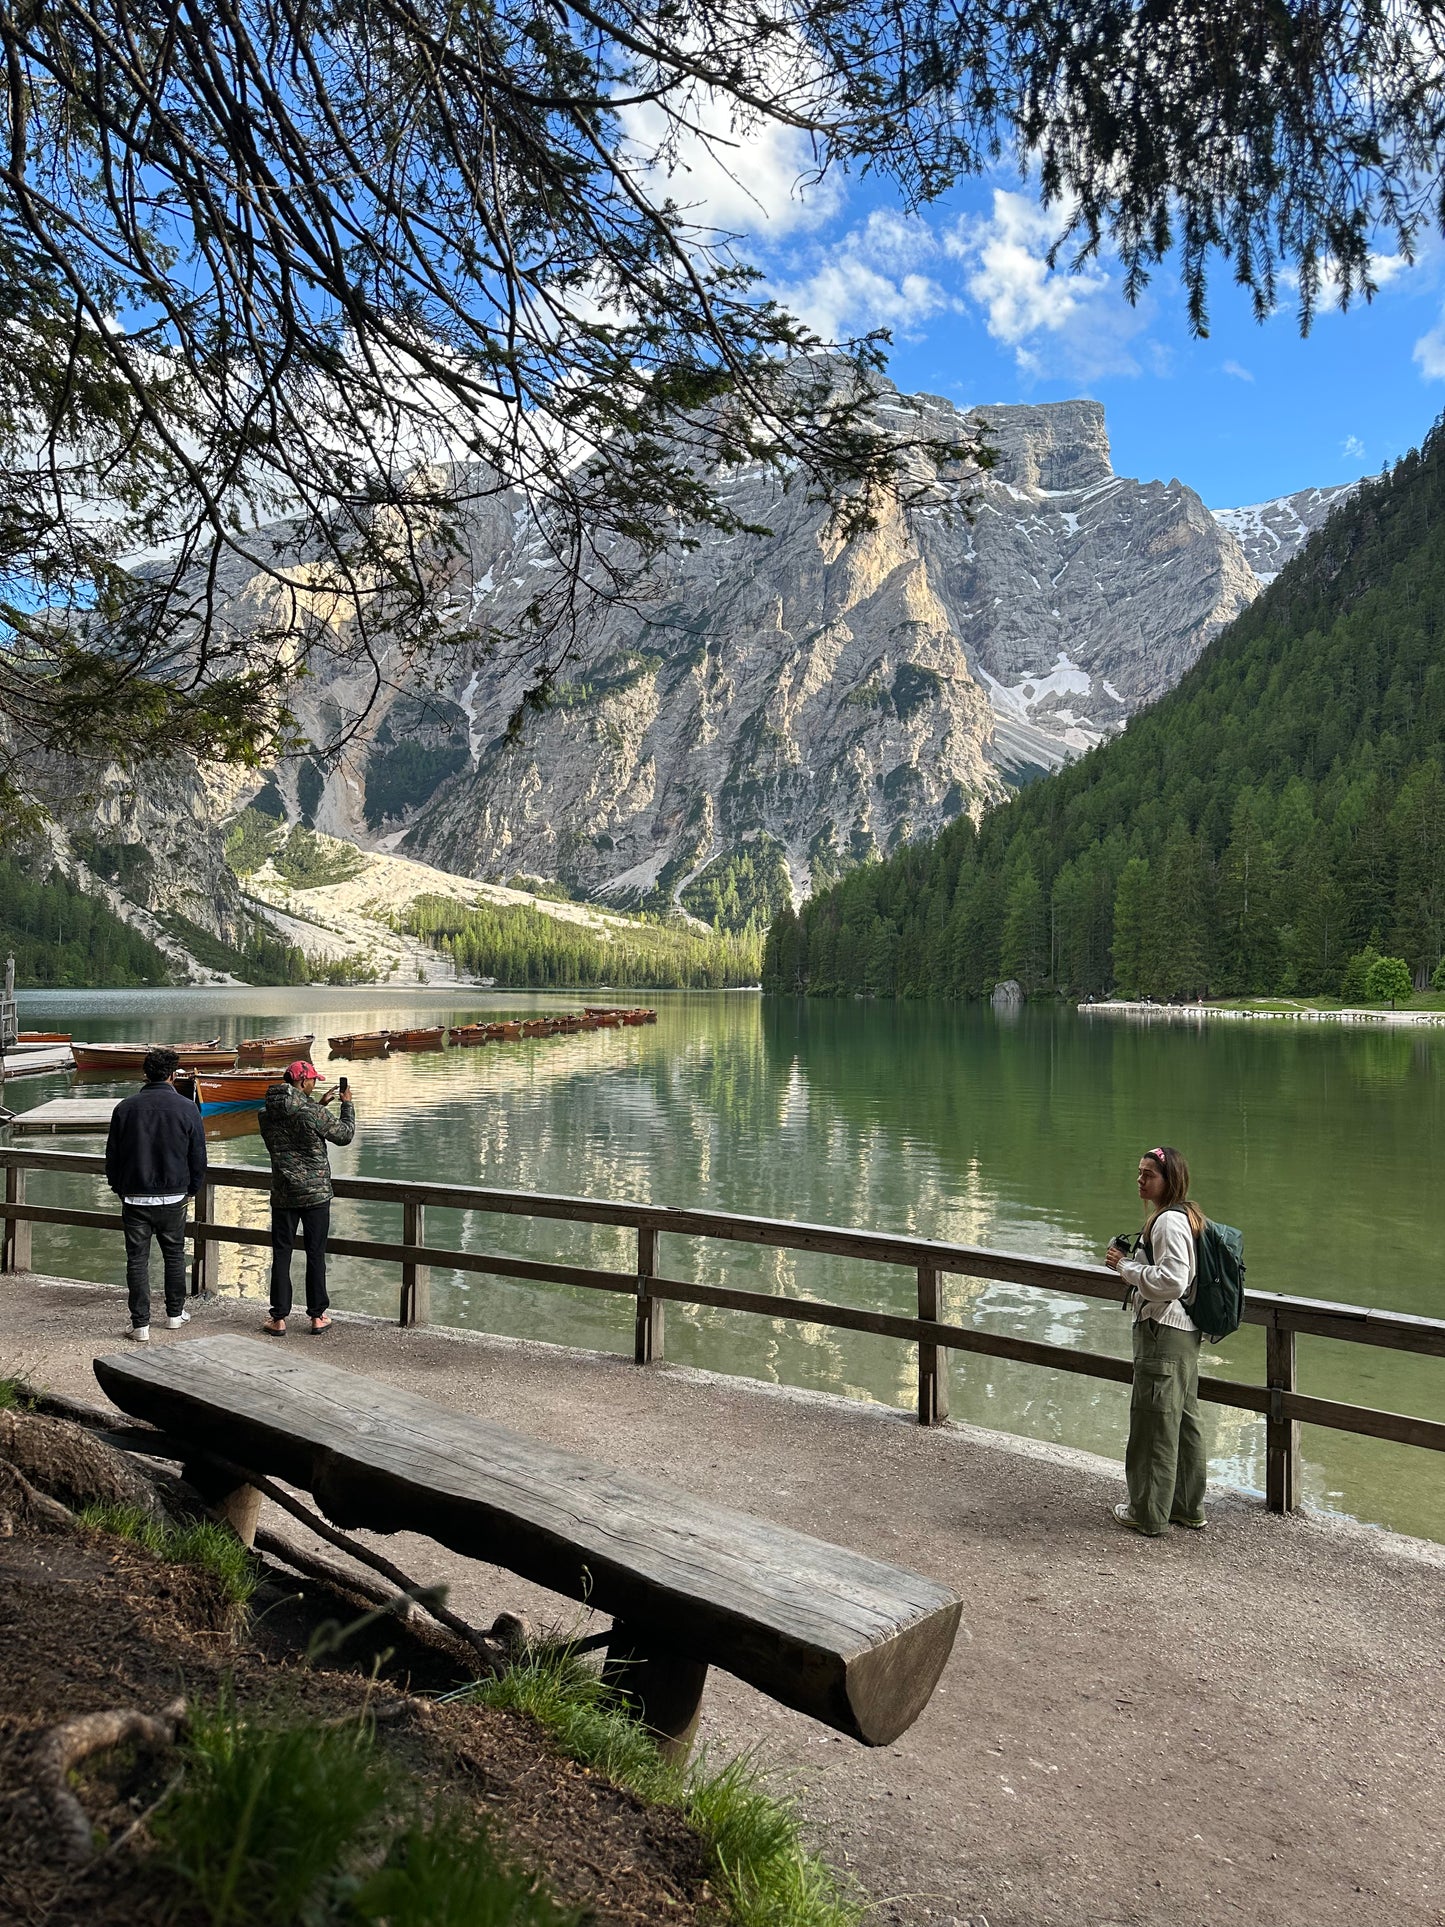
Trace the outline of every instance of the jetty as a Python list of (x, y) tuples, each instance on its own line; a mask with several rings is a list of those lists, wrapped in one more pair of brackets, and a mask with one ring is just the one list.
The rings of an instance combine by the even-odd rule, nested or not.
[(51, 1134), (62, 1133), (106, 1133), (119, 1098), (66, 1098), (52, 1099), (15, 1114), (9, 1119), (9, 1129), (15, 1133)]

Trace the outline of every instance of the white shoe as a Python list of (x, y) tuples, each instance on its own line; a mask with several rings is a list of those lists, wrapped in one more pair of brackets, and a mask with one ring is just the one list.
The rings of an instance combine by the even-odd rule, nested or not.
[(167, 1329), (175, 1330), (180, 1328), (184, 1323), (190, 1321), (190, 1312), (184, 1309), (181, 1314), (173, 1317), (168, 1315), (165, 1322)]
[(142, 1343), (149, 1342), (151, 1333), (149, 1325), (131, 1327), (128, 1334), (129, 1338), (133, 1341)]

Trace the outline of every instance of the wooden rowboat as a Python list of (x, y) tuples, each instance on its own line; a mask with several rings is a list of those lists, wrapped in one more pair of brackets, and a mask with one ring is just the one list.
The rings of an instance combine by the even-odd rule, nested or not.
[[(156, 1046), (150, 1043), (98, 1044), (73, 1043), (71, 1047), (76, 1069), (80, 1071), (103, 1071), (113, 1074), (142, 1070), (146, 1054)], [(191, 1042), (164, 1046), (176, 1052), (181, 1069), (229, 1069), (235, 1065), (236, 1055), (234, 1049), (221, 1047), (218, 1038), (207, 1043)]]
[(240, 1066), (277, 1063), (284, 1065), (294, 1060), (309, 1058), (315, 1034), (299, 1034), (290, 1036), (243, 1039), (237, 1048), (237, 1061)]
[(442, 1048), (446, 1034), (446, 1026), (431, 1026), (392, 1031), (389, 1036), (391, 1050), (429, 1050)]
[(194, 1078), (195, 1097), (203, 1116), (245, 1109), (256, 1109), (263, 1105), (268, 1091), (278, 1080), (274, 1071), (263, 1069), (238, 1069), (218, 1072), (197, 1071)]
[(328, 1044), (333, 1055), (346, 1056), (373, 1056), (386, 1054), (393, 1033), (384, 1030), (370, 1033), (350, 1033), (329, 1037)]
[(66, 1033), (39, 1031), (21, 1031), (16, 1034), (16, 1046), (32, 1046), (46, 1044), (70, 1044), (72, 1034)]
[(545, 1036), (549, 1034), (550, 1026), (546, 1019), (523, 1020), (521, 1034), (525, 1037), (534, 1037)]
[(487, 1041), (488, 1027), (485, 1023), (479, 1023), (451, 1027), (449, 1035), (451, 1044), (465, 1046), (478, 1045)]

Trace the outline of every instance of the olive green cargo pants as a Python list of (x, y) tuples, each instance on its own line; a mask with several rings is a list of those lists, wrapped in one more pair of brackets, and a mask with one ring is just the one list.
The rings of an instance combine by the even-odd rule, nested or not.
[(1207, 1461), (1197, 1403), (1200, 1333), (1158, 1325), (1153, 1319), (1139, 1319), (1133, 1326), (1134, 1368), (1126, 1462), (1126, 1474), (1130, 1511), (1140, 1531), (1151, 1536), (1166, 1533), (1171, 1517), (1196, 1522), (1203, 1517)]

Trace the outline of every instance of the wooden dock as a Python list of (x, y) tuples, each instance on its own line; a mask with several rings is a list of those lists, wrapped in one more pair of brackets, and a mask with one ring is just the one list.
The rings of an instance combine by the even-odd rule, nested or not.
[(12, 1132), (82, 1132), (103, 1133), (107, 1131), (115, 1107), (120, 1100), (116, 1098), (56, 1098), (16, 1114), (9, 1125)]
[(0, 1082), (73, 1068), (72, 1053), (69, 1044), (44, 1046), (12, 1047), (0, 1055)]

